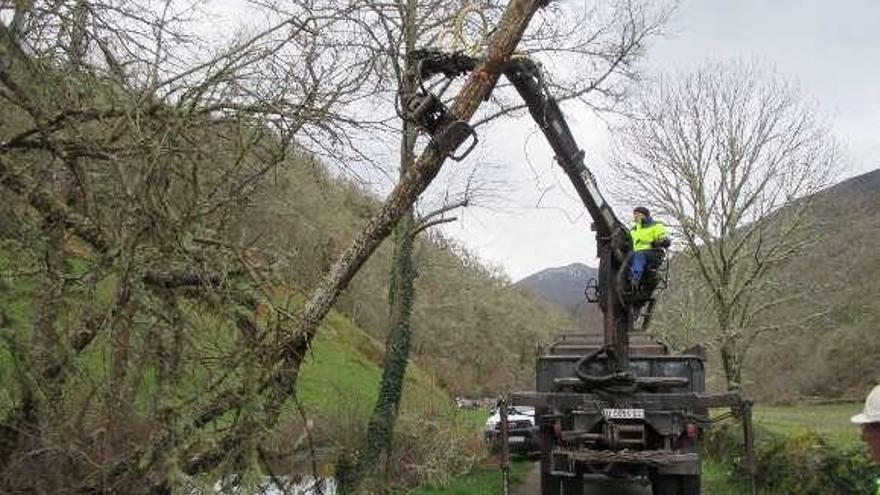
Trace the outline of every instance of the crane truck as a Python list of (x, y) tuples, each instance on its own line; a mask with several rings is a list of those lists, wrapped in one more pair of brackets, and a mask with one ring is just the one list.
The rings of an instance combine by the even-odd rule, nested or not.
[[(579, 148), (557, 102), (548, 89), (539, 65), (526, 56), (512, 56), (502, 72), (523, 100), (529, 112), (554, 151), (555, 157), (592, 219), (599, 261), (598, 279), (586, 283), (586, 299), (598, 304), (602, 314), (602, 335), (598, 338), (582, 335), (564, 335), (547, 347), (537, 360), (535, 390), (511, 393), (507, 398), (510, 404), (534, 407), (540, 447), (541, 495), (583, 495), (585, 478), (598, 477), (650, 484), (654, 495), (697, 495), (701, 494), (699, 443), (705, 428), (712, 423), (709, 413), (711, 408), (729, 408), (742, 420), (747, 461), (751, 465), (751, 404), (736, 393), (708, 394), (705, 390), (705, 355), (698, 347), (677, 355), (638, 332), (630, 339), (636, 327), (646, 328), (651, 319), (659, 277), (654, 270), (636, 288), (629, 284), (628, 266), (632, 248), (629, 231), (602, 195), (594, 176), (584, 163), (585, 153)], [(446, 150), (447, 143), (471, 140), (462, 153), (447, 149), (448, 157), (462, 160), (478, 143), (474, 129), (451, 114), (442, 99), (442, 93), (449, 85), (448, 79), (473, 71), (479, 60), (460, 53), (446, 53), (435, 50), (417, 50), (410, 59), (419, 83), (415, 93), (405, 96), (402, 114), (428, 134), (434, 145)], [(423, 82), (438, 74), (446, 78), (439, 95)]]

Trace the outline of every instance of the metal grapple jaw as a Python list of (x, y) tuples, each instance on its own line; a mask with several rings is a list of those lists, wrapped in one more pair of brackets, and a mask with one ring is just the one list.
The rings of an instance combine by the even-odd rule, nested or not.
[(438, 130), (442, 122), (448, 119), (449, 112), (438, 96), (432, 93), (426, 93), (421, 91), (410, 96), (407, 100), (405, 106), (408, 118), (424, 131), (433, 136)]
[[(462, 161), (478, 145), (478, 138), (473, 128), (466, 122), (457, 118), (442, 101), (441, 97), (455, 77), (473, 69), (476, 64), (476, 60), (458, 53), (445, 53), (433, 50), (419, 50), (413, 54), (419, 84), (415, 93), (405, 96), (402, 117), (412, 122), (430, 137), (433, 144), (448, 157), (456, 161)], [(446, 83), (436, 92), (426, 88), (424, 81), (438, 74), (446, 77)], [(457, 153), (460, 148), (464, 150)]]

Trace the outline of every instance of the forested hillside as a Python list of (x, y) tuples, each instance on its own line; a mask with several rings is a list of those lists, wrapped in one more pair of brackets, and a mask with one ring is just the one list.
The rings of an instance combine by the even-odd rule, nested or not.
[(880, 239), (880, 169), (840, 182), (819, 195), (813, 213), (820, 221), (817, 234), (823, 241), (814, 244), (809, 252), (795, 260), (785, 270), (796, 286), (803, 288), (809, 295), (779, 309), (782, 315), (798, 315), (810, 322), (773, 334), (763, 341), (749, 364), (748, 385), (755, 395), (763, 399), (810, 397), (837, 398), (860, 398), (880, 380), (876, 364), (880, 359), (880, 266), (877, 256), (877, 245)]
[[(808, 397), (831, 398), (859, 398), (880, 379), (875, 365), (880, 359), (880, 348), (877, 338), (880, 321), (880, 267), (875, 254), (880, 228), (880, 169), (841, 182), (815, 195), (809, 212), (817, 222), (808, 250), (783, 265), (778, 276), (772, 310), (760, 315), (752, 325), (762, 328), (744, 366), (744, 388), (749, 395), (764, 401), (786, 401)], [(711, 307), (703, 295), (693, 292), (688, 280), (690, 264), (680, 256), (672, 256), (669, 288), (661, 296), (655, 328), (659, 337), (680, 348), (702, 340), (701, 334), (710, 323), (706, 318)], [(718, 356), (710, 348), (710, 365), (715, 375), (709, 380), (714, 388), (723, 387)], [(664, 328), (664, 322), (674, 326)]]
[[(421, 237), (415, 253), (418, 265), (417, 292), (413, 318), (415, 355), (436, 377), (441, 385), (452, 393), (492, 395), (508, 386), (530, 386), (533, 375), (534, 344), (571, 325), (570, 318), (559, 308), (516, 288), (504, 274), (490, 268), (453, 241), (428, 232)], [(303, 161), (280, 172), (266, 188), (254, 197), (254, 210), (246, 222), (245, 235), (259, 239), (269, 252), (292, 253), (287, 280), (297, 281), (300, 290), (307, 291), (327, 268), (329, 263), (377, 207), (378, 201), (356, 183), (333, 177), (319, 162)], [(388, 325), (387, 299), (390, 246), (384, 244), (356, 276), (338, 306), (353, 322), (383, 340)]]
[[(380, 205), (362, 186), (337, 177), (326, 164), (346, 159), (344, 137), (369, 128), (345, 113), (358, 98), (373, 59), (347, 45), (326, 44), (315, 38), (331, 29), (339, 17), (316, 17), (310, 29), (291, 29), (291, 13), (263, 12), (277, 24), (264, 32), (246, 33), (211, 52), (172, 26), (186, 15), (156, 13), (150, 5), (98, 6), (86, 13), (83, 4), (47, 7), (17, 4), (11, 24), (0, 23), (0, 467), (0, 491), (36, 493), (170, 493), (191, 476), (210, 487), (216, 480), (264, 475), (303, 445), (298, 405), (304, 402), (325, 432), (337, 437), (365, 428), (382, 349), (388, 324), (386, 301), (390, 254), (385, 246), (352, 279), (334, 314), (335, 290), (312, 290)], [(413, 369), (402, 408), (400, 439), (406, 439), (411, 400), (444, 398), (443, 385), (452, 392), (491, 393), (531, 381), (534, 343), (567, 322), (564, 314), (512, 288), (510, 282), (453, 244), (425, 230), (416, 242), (418, 290), (413, 324), (416, 358), (428, 371)], [(457, 468), (433, 462), (421, 448), (434, 448), (450, 462), (470, 462), (456, 436), (453, 447), (430, 441), (393, 453), (414, 458), (419, 480), (447, 476)], [(420, 437), (451, 438), (430, 422), (432, 406), (417, 408)], [(344, 409), (333, 417), (327, 409), (341, 404)], [(347, 319), (371, 333), (366, 338)]]

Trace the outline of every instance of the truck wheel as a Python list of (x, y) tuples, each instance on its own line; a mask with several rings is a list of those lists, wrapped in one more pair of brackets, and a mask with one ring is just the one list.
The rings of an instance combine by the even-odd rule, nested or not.
[(698, 475), (685, 475), (680, 477), (680, 495), (701, 495), (701, 477)]
[(701, 490), (700, 475), (657, 475), (652, 478), (652, 495), (701, 495)]
[(561, 487), (559, 478), (548, 473), (541, 471), (541, 495), (561, 495)]
[(584, 481), (582, 476), (578, 475), (573, 478), (563, 478), (562, 485), (562, 495), (583, 495), (584, 491)]
[(656, 475), (651, 478), (652, 484), (652, 495), (679, 495), (679, 483), (678, 476), (670, 475)]

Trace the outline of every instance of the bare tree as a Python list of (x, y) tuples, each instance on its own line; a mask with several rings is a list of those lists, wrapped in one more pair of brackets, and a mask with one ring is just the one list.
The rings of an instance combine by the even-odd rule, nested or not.
[[(6, 396), (14, 398), (0, 420), (0, 486), (9, 491), (60, 492), (67, 491), (168, 492), (174, 480), (202, 473), (253, 472), (261, 449), (295, 391), (301, 365), (321, 321), (357, 271), (439, 172), (447, 150), (427, 144), (417, 160), (414, 145), (400, 181), (374, 218), (334, 264), (301, 309), (278, 295), (277, 278), (249, 229), (248, 204), (272, 172), (304, 154), (343, 160), (352, 155), (352, 129), (387, 126), (387, 119), (370, 120), (352, 114), (385, 73), (373, 46), (396, 47), (397, 39), (361, 41), (361, 22), (395, 25), (393, 17), (351, 15), (361, 3), (318, 2), (258, 3), (258, 13), (268, 22), (224, 44), (208, 45), (188, 34), (188, 22), (200, 13), (179, 2), (69, 2), (0, 2), (0, 188), (15, 203), (3, 210), (15, 219), (16, 284), (40, 287), (31, 319), (1, 318), (3, 344), (16, 371)], [(469, 121), (489, 91), (543, 1), (516, 0), (495, 12), (496, 28), (487, 38), (478, 77), (466, 78), (450, 111)], [(408, 238), (440, 218), (428, 214), (406, 229)], [(385, 9), (387, 5), (364, 1), (366, 8)], [(392, 59), (400, 65), (405, 60), (394, 50)], [(418, 18), (433, 29), (431, 15)], [(395, 73), (394, 92), (404, 71)]]
[[(0, 338), (16, 373), (4, 387), (5, 402), (0, 424), (0, 490), (47, 492), (168, 490), (172, 479), (220, 467), (243, 471), (278, 412), (244, 404), (274, 405), (262, 395), (265, 389), (244, 386), (240, 377), (265, 374), (275, 337), (293, 326), (289, 307), (272, 294), (271, 269), (255, 257), (255, 242), (246, 229), (249, 200), (272, 173), (303, 154), (333, 152), (355, 123), (343, 111), (358, 97), (374, 60), (352, 48), (325, 44), (319, 32), (334, 29), (341, 16), (317, 15), (304, 3), (284, 17), (263, 10), (267, 24), (213, 44), (210, 50), (189, 33), (198, 14), (188, 3), (104, 2), (76, 1), (65, 2), (0, 2), (0, 189), (12, 230), (4, 233), (4, 248), (16, 253), (14, 286), (40, 286), (40, 293), (26, 294), (33, 312), (3, 320)], [(232, 412), (237, 421), (222, 433), (209, 428), (222, 414)], [(202, 334), (197, 320), (210, 314), (224, 331)], [(236, 400), (204, 412), (205, 392)], [(240, 440), (217, 456), (203, 447), (223, 438)]]
[[(640, 0), (622, 0), (605, 5), (585, 6), (583, 10), (554, 6), (539, 14), (517, 47), (518, 52), (546, 58), (550, 62), (566, 59), (566, 68), (545, 81), (554, 93), (564, 99), (578, 98), (595, 110), (612, 108), (623, 98), (630, 82), (638, 78), (636, 64), (648, 39), (659, 32), (670, 11), (670, 6), (652, 7)], [(423, 85), (417, 63), (413, 58), (417, 49), (438, 46), (450, 52), (461, 50), (478, 58), (487, 47), (490, 29), (503, 11), (504, 3), (492, 0), (472, 3), (440, 2), (433, 0), (401, 0), (384, 4), (365, 2), (350, 11), (352, 25), (388, 69), (377, 78), (377, 93), (385, 93), (396, 106), (385, 110), (404, 117), (391, 126), (400, 151), (399, 172), (402, 181), (414, 165), (418, 144), (417, 128), (404, 115), (403, 102)], [(364, 438), (351, 457), (344, 456), (337, 470), (342, 493), (353, 492), (375, 464), (379, 455), (390, 447), (412, 340), (411, 315), (415, 298), (414, 280), (419, 268), (413, 259), (414, 236), (429, 227), (454, 220), (444, 214), (471, 202), (470, 189), (458, 201), (447, 202), (437, 210), (423, 214), (420, 223), (416, 208), (408, 209), (395, 227), (389, 298), (389, 326), (382, 380), (377, 401)], [(520, 100), (507, 101), (517, 93), (506, 90), (506, 81), (500, 81), (491, 96), (492, 104), (482, 111), (475, 124), (490, 133), (492, 121), (526, 108)]]
[(620, 129), (615, 165), (626, 199), (651, 207), (659, 216), (670, 220), (683, 247), (675, 263), (690, 263), (695, 276), (677, 283), (693, 283), (690, 296), (705, 295), (704, 311), (712, 311), (707, 337), (720, 354), (728, 389), (740, 389), (744, 359), (758, 337), (785, 325), (766, 316), (801, 292), (779, 277), (781, 267), (824, 237), (811, 216), (812, 196), (827, 185), (839, 159), (837, 148), (828, 131), (794, 85), (749, 64), (713, 64), (684, 76), (662, 80), (643, 95), (632, 108), (634, 118)]

